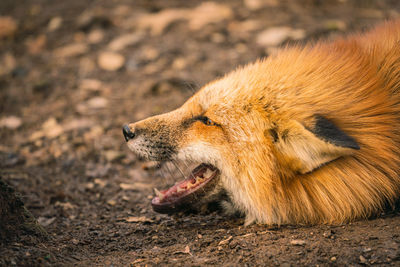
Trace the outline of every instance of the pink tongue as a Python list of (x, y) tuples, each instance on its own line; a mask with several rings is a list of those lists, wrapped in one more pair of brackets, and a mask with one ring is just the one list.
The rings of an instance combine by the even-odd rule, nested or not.
[(158, 192), (155, 188), (156, 195), (152, 201), (152, 206), (153, 210), (160, 213), (171, 214), (180, 210), (184, 210), (194, 206), (198, 203), (203, 196), (207, 195), (207, 192), (212, 190), (218, 181), (219, 171), (211, 165), (202, 164), (193, 170), (190, 178), (186, 179), (168, 189)]
[[(163, 190), (160, 192), (164, 194), (164, 198), (162, 202), (165, 200), (167, 200), (170, 198), (178, 197), (184, 193), (187, 189), (187, 185), (190, 183), (194, 184), (196, 183), (196, 179), (194, 177), (190, 179), (187, 179), (165, 190)], [(178, 192), (178, 187), (179, 187), (183, 190), (179, 192)]]

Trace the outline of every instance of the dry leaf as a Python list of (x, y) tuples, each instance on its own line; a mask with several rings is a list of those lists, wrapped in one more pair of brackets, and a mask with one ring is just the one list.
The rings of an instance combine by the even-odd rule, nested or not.
[(95, 109), (105, 108), (108, 104), (108, 100), (103, 97), (93, 97), (87, 101), (87, 104), (90, 108)]
[(0, 38), (7, 37), (13, 35), (16, 31), (17, 29), (17, 25), (16, 20), (9, 16), (0, 16)]
[(164, 32), (165, 29), (174, 22), (184, 19), (186, 15), (187, 9), (166, 9), (155, 14), (151, 14), (140, 17), (136, 24), (141, 28), (145, 29), (149, 28), (153, 35), (158, 35)]
[(190, 29), (194, 30), (198, 30), (211, 23), (216, 23), (232, 17), (233, 13), (229, 6), (213, 2), (203, 2), (198, 6), (193, 9), (180, 8), (174, 9), (166, 9), (159, 12), (155, 14), (151, 14), (145, 15), (139, 18), (137, 22), (138, 27), (144, 29), (149, 29), (153, 35), (158, 35), (164, 32), (167, 27), (173, 23), (182, 20), (187, 20)]
[(102, 87), (102, 82), (98, 80), (94, 79), (86, 79), (82, 80), (79, 87), (83, 90), (96, 91), (100, 90)]
[(85, 188), (89, 189), (93, 189), (95, 185), (93, 184), (95, 183), (90, 182), (85, 184)]
[(99, 178), (95, 179), (94, 178), (94, 183), (98, 185), (102, 188), (106, 186), (107, 185), (107, 181), (105, 181), (101, 179), (97, 179)]
[(104, 38), (104, 31), (100, 29), (95, 29), (88, 34), (87, 39), (89, 43), (94, 44), (100, 43)]
[(124, 195), (122, 196), (122, 200), (126, 201), (130, 201), (130, 198), (128, 196)]
[(144, 259), (138, 258), (140, 259), (137, 259), (132, 262), (131, 261), (131, 265), (134, 265), (142, 262), (146, 260)]
[(185, 247), (184, 253), (189, 254), (192, 256), (192, 253), (190, 252), (190, 248), (187, 244)]
[(272, 27), (258, 34), (257, 39), (257, 44), (264, 47), (277, 46), (284, 42), (286, 40), (290, 38), (294, 40), (298, 40), (304, 38), (305, 36), (305, 31), (302, 29), (293, 29), (289, 27)]
[(47, 39), (46, 35), (42, 34), (35, 38), (31, 38), (26, 41), (26, 45), (29, 53), (35, 55), (41, 53), (47, 41)]
[(63, 127), (57, 123), (56, 119), (53, 117), (49, 119), (42, 125), (43, 131), (46, 137), (50, 138), (54, 138), (57, 137), (63, 133), (64, 131)]
[(36, 131), (32, 133), (29, 138), (29, 141), (36, 141), (36, 140), (41, 138), (44, 137), (44, 132), (42, 131)]
[(61, 17), (57, 16), (58, 17), (53, 17), (49, 22), (47, 26), (47, 30), (50, 32), (57, 30), (62, 24), (63, 20)]
[(120, 151), (110, 150), (106, 150), (108, 151), (104, 151), (103, 154), (107, 160), (107, 161), (112, 162), (121, 159), (125, 157), (125, 154)]
[(142, 35), (138, 34), (124, 34), (126, 35), (122, 35), (116, 38), (109, 43), (108, 48), (113, 51), (119, 51), (125, 48), (126, 47), (133, 45), (140, 41), (142, 39)]
[(187, 245), (186, 245), (184, 250), (182, 251), (176, 251), (172, 254), (188, 254), (192, 256), (192, 253), (190, 251), (190, 247)]
[(130, 184), (126, 183), (120, 183), (120, 188), (124, 190), (133, 190), (140, 191), (150, 189), (152, 189), (152, 185), (150, 184), (137, 182), (135, 183)]
[(107, 203), (108, 204), (112, 206), (115, 206), (117, 204), (116, 200), (112, 199), (110, 200), (108, 200)]
[(138, 222), (151, 222), (149, 223), (153, 222), (153, 220), (148, 218), (144, 216), (137, 217), (133, 216), (129, 216), (131, 217), (128, 217), (124, 220), (127, 222), (137, 223)]
[(249, 10), (253, 11), (258, 10), (262, 8), (269, 7), (273, 7), (278, 6), (279, 3), (278, 0), (244, 0), (244, 4)]
[(187, 19), (189, 19), (189, 25), (190, 29), (194, 30), (198, 30), (202, 28), (208, 24), (220, 22), (224, 20), (232, 17), (233, 13), (229, 6), (213, 2), (202, 2), (201, 4), (188, 14)]
[(74, 119), (63, 124), (64, 131), (81, 130), (90, 128), (95, 124), (94, 121), (87, 119), (81, 118), (83, 119)]
[(57, 201), (55, 204), (56, 207), (61, 207), (65, 210), (70, 210), (75, 208), (77, 207), (68, 202), (65, 203)]
[(299, 240), (293, 240), (289, 243), (292, 245), (298, 246), (302, 246), (306, 244), (306, 241), (305, 240), (301, 240), (297, 239)]
[(85, 54), (89, 49), (87, 45), (83, 43), (74, 43), (76, 44), (72, 44), (68, 45), (58, 48), (53, 52), (56, 58), (57, 57), (61, 57), (61, 58), (78, 56), (81, 55)]
[(56, 217), (48, 218), (44, 217), (40, 217), (37, 219), (39, 223), (40, 224), (45, 227), (48, 226), (53, 223), (56, 219)]
[(4, 54), (0, 60), (0, 76), (9, 74), (12, 70), (16, 68), (17, 64), (15, 57), (9, 52), (8, 52)]
[(22, 123), (22, 122), (21, 118), (14, 116), (7, 116), (9, 117), (5, 117), (0, 120), (0, 127), (3, 127), (11, 129), (16, 129), (20, 127)]
[(234, 237), (230, 236), (226, 239), (221, 241), (220, 241), (218, 245), (220, 245), (218, 246), (224, 245), (228, 243), (229, 243), (229, 241)]

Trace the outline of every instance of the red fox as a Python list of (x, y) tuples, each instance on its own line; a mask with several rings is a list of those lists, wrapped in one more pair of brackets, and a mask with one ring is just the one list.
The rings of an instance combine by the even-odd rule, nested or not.
[(152, 200), (153, 210), (168, 213), (180, 210), (184, 205), (192, 205), (217, 199), (226, 194), (224, 205), (245, 215), (247, 224), (255, 222), (265, 224), (314, 224), (321, 223), (336, 224), (367, 217), (380, 211), (387, 204), (394, 204), (400, 193), (400, 20), (386, 23), (363, 35), (356, 34), (332, 42), (322, 41), (301, 48), (297, 46), (284, 48), (275, 55), (238, 69), (217, 80), (206, 85), (177, 110), (123, 126), (123, 133), (130, 149), (140, 156), (150, 160), (162, 161), (175, 160), (200, 164), (187, 178), (168, 189), (156, 192), (157, 196)]

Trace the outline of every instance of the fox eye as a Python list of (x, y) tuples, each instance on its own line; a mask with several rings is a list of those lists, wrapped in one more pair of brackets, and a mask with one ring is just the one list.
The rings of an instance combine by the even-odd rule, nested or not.
[(208, 126), (216, 126), (217, 124), (207, 117), (205, 116), (203, 116), (196, 118), (204, 124)]

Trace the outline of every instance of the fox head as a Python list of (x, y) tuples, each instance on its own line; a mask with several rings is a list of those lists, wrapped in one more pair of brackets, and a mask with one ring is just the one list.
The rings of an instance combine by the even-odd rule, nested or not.
[[(255, 221), (271, 224), (289, 222), (294, 218), (298, 221), (310, 221), (319, 214), (317, 204), (323, 209), (324, 201), (334, 201), (334, 195), (326, 194), (326, 200), (311, 199), (315, 190), (325, 191), (324, 186), (317, 187), (322, 178), (313, 177), (322, 171), (329, 173), (345, 173), (347, 169), (343, 159), (354, 160), (363, 149), (370, 149), (367, 138), (363, 138), (363, 132), (371, 129), (368, 121), (357, 120), (358, 116), (367, 116), (372, 113), (381, 114), (378, 105), (384, 102), (387, 93), (373, 89), (380, 84), (367, 76), (371, 71), (353, 51), (345, 52), (337, 50), (319, 49), (300, 50), (293, 48), (276, 56), (239, 69), (205, 86), (179, 108), (171, 112), (126, 125), (123, 130), (129, 148), (141, 157), (157, 161), (174, 160), (194, 162), (204, 164), (217, 173), (212, 178), (217, 181), (209, 191), (214, 196), (217, 190), (225, 190), (230, 199), (234, 209), (245, 214), (247, 223)], [(186, 195), (188, 180), (182, 186), (160, 192), (158, 202), (165, 201), (165, 205), (176, 207), (181, 193)], [(193, 180), (193, 184), (201, 186), (204, 177), (201, 171), (201, 181)], [(207, 200), (207, 192), (202, 192), (201, 199)], [(342, 209), (356, 209), (349, 204)], [(382, 132), (389, 131), (388, 126), (382, 127)], [(313, 182), (313, 189), (306, 188)], [(376, 141), (382, 145), (382, 141), (377, 137)], [(361, 124), (353, 127), (356, 120)], [(354, 105), (355, 101), (359, 102), (358, 106)]]

